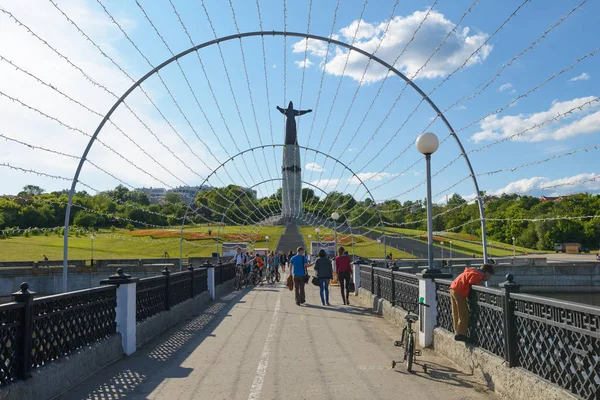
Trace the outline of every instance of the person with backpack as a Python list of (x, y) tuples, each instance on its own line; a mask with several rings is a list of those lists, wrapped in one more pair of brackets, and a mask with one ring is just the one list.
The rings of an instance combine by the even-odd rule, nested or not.
[(308, 267), (308, 261), (304, 253), (304, 247), (298, 247), (297, 254), (290, 259), (290, 267), (293, 274), (295, 293), (295, 299), (298, 306), (306, 302), (305, 295), (305, 286), (306, 280), (305, 280), (308, 275), (307, 269)]
[(457, 276), (450, 286), (450, 293), (453, 323), (456, 341), (469, 342), (467, 334), (469, 325), (469, 313), (467, 301), (472, 285), (478, 285), (485, 281), (489, 280), (494, 273), (494, 269), (492, 265), (488, 264), (484, 264), (480, 269), (465, 268), (464, 272)]
[(318, 254), (318, 258), (315, 263), (315, 269), (317, 278), (318, 278), (320, 290), (320, 294), (322, 305), (330, 305), (329, 300), (329, 284), (333, 274), (332, 262), (327, 256), (326, 250), (321, 249)]

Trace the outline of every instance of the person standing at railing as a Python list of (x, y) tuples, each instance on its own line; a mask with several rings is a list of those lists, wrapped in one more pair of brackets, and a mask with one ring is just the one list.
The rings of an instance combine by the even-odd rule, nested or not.
[(294, 277), (295, 298), (297, 306), (305, 303), (305, 280), (308, 275), (307, 271), (308, 265), (308, 261), (304, 253), (304, 247), (298, 247), (296, 255), (290, 258), (290, 267)]
[(333, 274), (332, 262), (327, 256), (327, 254), (324, 249), (321, 249), (318, 254), (319, 258), (315, 261), (315, 269), (317, 278), (318, 278), (320, 290), (320, 294), (322, 305), (330, 305), (329, 300), (329, 284)]
[(336, 266), (336, 270), (340, 284), (341, 295), (342, 295), (344, 305), (349, 305), (349, 285), (352, 278), (352, 273), (351, 260), (349, 256), (345, 252), (344, 246), (338, 249), (338, 255), (335, 259)]
[(453, 323), (456, 341), (467, 342), (469, 339), (467, 335), (469, 324), (469, 313), (467, 301), (472, 285), (478, 285), (485, 281), (489, 280), (494, 273), (493, 265), (485, 264), (479, 269), (465, 268), (464, 272), (455, 279), (450, 286), (450, 293)]

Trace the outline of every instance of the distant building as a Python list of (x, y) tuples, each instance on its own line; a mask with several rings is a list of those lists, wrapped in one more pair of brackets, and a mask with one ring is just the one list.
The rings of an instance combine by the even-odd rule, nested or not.
[(162, 188), (140, 188), (138, 190), (144, 193), (149, 197), (150, 203), (155, 204), (163, 203), (166, 195), (166, 189)]
[(541, 196), (540, 198), (540, 202), (546, 202), (550, 201), (554, 202), (559, 201), (567, 197), (572, 196), (570, 195), (565, 195), (563, 196)]
[[(201, 186), (182, 186), (171, 189), (159, 188), (140, 188), (138, 190), (147, 194), (152, 204), (163, 204), (167, 193), (174, 193), (178, 194), (183, 202), (190, 205), (194, 200), (197, 193), (213, 189), (213, 187), (206, 185)], [(255, 200), (257, 197), (257, 191), (253, 189), (249, 189)]]
[(170, 189), (166, 192), (172, 193), (176, 193), (180, 195), (181, 200), (187, 204), (191, 204), (194, 200), (197, 193), (204, 191), (210, 190), (213, 188), (210, 186), (205, 186), (182, 186), (172, 189)]

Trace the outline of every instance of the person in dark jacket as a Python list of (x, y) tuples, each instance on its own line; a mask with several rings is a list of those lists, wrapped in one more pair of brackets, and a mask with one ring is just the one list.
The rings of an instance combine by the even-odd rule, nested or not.
[(318, 254), (319, 258), (315, 261), (315, 267), (316, 275), (319, 281), (320, 291), (320, 295), (323, 306), (324, 304), (330, 305), (329, 300), (329, 284), (331, 279), (333, 275), (333, 272), (331, 260), (327, 256), (327, 254), (324, 249), (321, 249)]

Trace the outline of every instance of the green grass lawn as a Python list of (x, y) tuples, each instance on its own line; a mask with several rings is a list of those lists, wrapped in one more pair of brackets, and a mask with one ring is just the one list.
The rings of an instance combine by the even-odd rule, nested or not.
[[(361, 235), (354, 235), (354, 248), (357, 256), (368, 258), (373, 258), (384, 257), (384, 246), (379, 244), (375, 241)], [(314, 227), (306, 226), (301, 226), (299, 229), (304, 238), (306, 244), (309, 246), (309, 239), (308, 234), (312, 235), (311, 241), (316, 241), (317, 239)], [(352, 240), (350, 235), (346, 234), (338, 234), (338, 240), (347, 250), (351, 255), (352, 251)], [(392, 247), (388, 245), (387, 248), (388, 253), (392, 251), (395, 259), (404, 258), (416, 258), (415, 256), (398, 249)], [(319, 240), (324, 241), (333, 241), (334, 231), (320, 226)]]
[[(94, 259), (129, 258), (161, 258), (167, 251), (170, 257), (175, 258), (179, 257), (179, 230), (147, 230), (129, 231), (122, 229), (117, 229), (114, 233), (107, 230), (101, 230), (95, 235), (94, 244)], [(269, 235), (269, 248), (274, 250), (285, 227), (226, 226), (219, 229), (215, 226), (211, 228), (213, 233), (208, 237), (208, 227), (186, 229), (184, 234), (203, 233), (206, 237), (196, 239), (192, 238), (183, 242), (183, 257), (210, 257), (216, 250), (216, 238), (219, 237), (219, 242), (230, 242), (241, 241), (250, 243), (251, 247), (266, 248), (265, 236)], [(50, 260), (63, 260), (63, 237), (53, 234), (49, 236), (13, 237), (6, 239), (0, 239), (0, 261), (19, 261), (42, 260), (45, 254)], [(77, 237), (72, 234), (69, 239), (69, 258), (90, 260), (91, 256), (91, 240), (89, 235)], [(226, 236), (225, 235), (249, 235), (245, 237)], [(255, 238), (255, 246), (251, 246)]]

